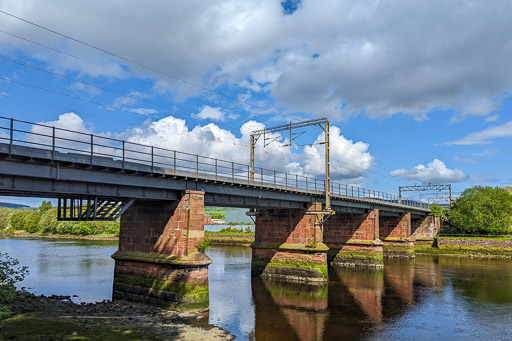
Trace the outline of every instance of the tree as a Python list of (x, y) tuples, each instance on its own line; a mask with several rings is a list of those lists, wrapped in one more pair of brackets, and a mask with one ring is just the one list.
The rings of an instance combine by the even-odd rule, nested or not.
[(436, 217), (440, 217), (444, 219), (446, 218), (446, 209), (436, 203), (433, 203), (431, 207), (431, 213)]
[(9, 208), (0, 207), (0, 231), (3, 231), (7, 229), (8, 225), (8, 220), (10, 215), (13, 210)]
[(14, 209), (9, 216), (8, 221), (8, 227), (9, 231), (22, 230), (24, 229), (25, 221), (25, 217), (31, 212), (26, 210), (20, 209)]
[(459, 232), (471, 234), (504, 234), (512, 232), (512, 195), (505, 189), (497, 187), (493, 188), (489, 187), (475, 186), (464, 191), (459, 199), (454, 202), (451, 208), (449, 222), (450, 225)]
[(53, 208), (48, 209), (41, 217), (38, 224), (38, 231), (41, 233), (55, 233), (57, 230), (57, 228), (59, 221), (57, 221), (57, 208)]
[(52, 208), (52, 204), (51, 201), (43, 201), (40, 206), (39, 208), (39, 212), (41, 216), (42, 215), (51, 208)]
[(24, 230), (29, 233), (32, 233), (37, 232), (38, 228), (38, 224), (41, 217), (40, 213), (36, 211), (37, 212), (32, 212), (25, 216), (24, 225)]

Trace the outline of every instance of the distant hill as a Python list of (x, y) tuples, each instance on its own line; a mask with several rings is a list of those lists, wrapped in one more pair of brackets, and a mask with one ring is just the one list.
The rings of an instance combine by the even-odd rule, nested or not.
[(31, 206), (25, 205), (12, 203), (0, 202), (0, 207), (13, 208), (28, 208)]

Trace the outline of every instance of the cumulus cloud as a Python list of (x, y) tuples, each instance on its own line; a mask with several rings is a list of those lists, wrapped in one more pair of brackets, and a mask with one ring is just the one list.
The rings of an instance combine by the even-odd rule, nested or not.
[[(353, 179), (366, 176), (366, 171), (373, 165), (374, 157), (368, 152), (369, 144), (362, 142), (354, 142), (345, 138), (338, 127), (332, 126), (330, 130), (330, 154), (331, 176), (344, 179)], [(305, 158), (304, 163), (304, 167), (319, 174), (325, 174), (325, 160), (324, 145), (318, 144), (325, 141), (323, 132), (316, 139), (313, 145), (304, 147), (304, 152)]]
[[(97, 135), (115, 138), (129, 142), (188, 153), (189, 156), (183, 157), (195, 161), (195, 155), (205, 156), (201, 160), (206, 163), (211, 162), (211, 157), (227, 161), (218, 165), (230, 168), (232, 162), (237, 163), (240, 171), (246, 171), (250, 160), (250, 151), (249, 146), (250, 136), (253, 131), (265, 128), (264, 124), (251, 120), (242, 125), (236, 134), (213, 123), (189, 127), (185, 120), (171, 116), (153, 121), (148, 119), (141, 125), (133, 127), (121, 133), (104, 132)], [(255, 155), (257, 171), (261, 168), (271, 171), (275, 170), (303, 176), (316, 176), (321, 177), (324, 173), (324, 144), (318, 144), (324, 141), (323, 133), (319, 134), (312, 145), (303, 148), (282, 146), (289, 145), (289, 139), (278, 133), (270, 133), (265, 136), (267, 140), (267, 146), (262, 136), (256, 143)], [(355, 184), (362, 184), (367, 176), (367, 171), (373, 164), (374, 159), (369, 150), (369, 144), (362, 142), (355, 142), (344, 137), (338, 127), (331, 125), (331, 175), (333, 179), (346, 180)], [(70, 152), (70, 148), (89, 153), (90, 135), (94, 129), (75, 113), (66, 113), (59, 116), (58, 120), (41, 123), (49, 127), (35, 126), (31, 129), (35, 133), (51, 136), (52, 131), (51, 126), (86, 133), (80, 134), (57, 130), (58, 144), (62, 151)], [(51, 144), (51, 137), (43, 137), (34, 135), (38, 143)], [(98, 149), (94, 151), (103, 151), (107, 155), (116, 155), (113, 148)], [(135, 145), (130, 145), (130, 150), (145, 151)], [(173, 156), (169, 152), (158, 150), (162, 156)], [(63, 139), (74, 139), (79, 142), (70, 142)], [(268, 144), (268, 139), (273, 139), (273, 143)], [(135, 158), (140, 158), (142, 154), (138, 153)], [(103, 145), (110, 141), (101, 141)]]
[(444, 162), (436, 158), (426, 166), (420, 164), (409, 170), (403, 169), (398, 169), (390, 172), (390, 175), (399, 177), (405, 180), (417, 180), (426, 183), (458, 182), (463, 181), (467, 179), (462, 170), (458, 169), (451, 169), (447, 168)]
[(444, 143), (444, 145), (483, 145), (491, 143), (493, 139), (504, 138), (512, 138), (512, 120), (498, 126), (489, 127), (480, 131), (474, 132), (469, 134), (462, 138), (458, 140), (453, 141)]
[[(512, 42), (509, 38), (512, 24), (508, 14), (512, 11), (512, 3), (508, 1), (453, 2), (440, 0), (396, 2), (384, 1), (339, 1), (303, 0), (290, 16), (277, 0), (231, 0), (140, 3), (136, 1), (114, 0), (105, 3), (85, 1), (0, 1), (2, 9), (180, 78), (213, 88), (225, 85), (243, 87), (250, 91), (268, 93), (275, 104), (289, 112), (303, 112), (335, 118), (344, 118), (362, 113), (372, 117), (387, 117), (401, 112), (423, 120), (430, 111), (440, 109), (455, 110), (454, 123), (470, 115), (486, 116), (501, 107), (504, 99), (512, 92)], [(187, 94), (202, 91), (186, 84), (140, 67), (126, 64), (115, 58), (63, 40), (59, 37), (3, 15), (5, 30), (53, 46), (65, 46), (68, 51), (107, 66), (107, 69), (39, 48), (6, 35), (0, 36), (0, 43), (5, 48), (22, 49), (58, 68), (77, 71), (95, 77), (127, 77), (117, 72), (129, 70), (136, 75), (173, 88), (187, 88)]]
[(53, 127), (55, 127), (55, 146), (58, 151), (69, 152), (87, 152), (91, 149), (88, 145), (93, 127), (87, 123), (78, 115), (72, 112), (61, 114), (57, 120), (45, 122), (39, 122), (39, 125), (32, 125), (31, 130), (32, 134), (28, 135), (28, 140), (36, 144), (35, 147), (42, 148), (52, 146), (53, 142), (52, 136), (53, 134)]

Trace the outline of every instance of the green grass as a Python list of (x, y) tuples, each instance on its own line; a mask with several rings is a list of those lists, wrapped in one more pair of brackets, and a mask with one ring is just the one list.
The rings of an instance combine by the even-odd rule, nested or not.
[(36, 313), (30, 313), (28, 314), (19, 314), (0, 321), (0, 339), (3, 340), (94, 340), (153, 340), (157, 337), (150, 329), (142, 330), (120, 329), (114, 326), (110, 327), (105, 322), (105, 320), (83, 319), (77, 321), (58, 319), (60, 320), (51, 319)]
[(467, 235), (469, 236), (438, 236), (435, 238), (440, 239), (455, 239), (462, 240), (466, 239), (477, 240), (512, 240), (512, 237), (496, 236), (490, 236), (486, 237), (478, 236), (471, 236)]
[(255, 232), (219, 232), (205, 231), (205, 234), (210, 235), (214, 235), (212, 236), (219, 235), (241, 235), (254, 236), (255, 234)]

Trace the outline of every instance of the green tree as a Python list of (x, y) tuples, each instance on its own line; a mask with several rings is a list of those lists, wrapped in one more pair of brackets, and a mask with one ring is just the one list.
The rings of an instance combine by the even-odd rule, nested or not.
[(48, 209), (41, 217), (38, 224), (38, 232), (43, 233), (56, 233), (57, 231), (57, 227), (59, 222), (57, 220), (57, 208), (51, 207), (53, 208)]
[(25, 216), (24, 225), (24, 230), (29, 233), (33, 233), (37, 232), (38, 228), (38, 224), (42, 215), (38, 212), (31, 212)]
[(14, 209), (9, 216), (8, 221), (8, 227), (7, 227), (9, 231), (22, 230), (24, 229), (25, 221), (25, 217), (31, 212), (26, 210), (20, 209)]
[(47, 212), (51, 207), (52, 209), (52, 205), (51, 201), (43, 201), (40, 206), (39, 209), (39, 213), (42, 215)]
[(431, 212), (435, 217), (439, 217), (442, 219), (446, 220), (447, 216), (447, 210), (441, 206), (435, 203), (431, 205)]
[(471, 234), (504, 234), (512, 232), (512, 196), (507, 190), (497, 187), (493, 188), (489, 187), (475, 186), (464, 191), (459, 199), (454, 202), (451, 208), (449, 220), (451, 227), (460, 232)]
[(7, 230), (8, 224), (8, 219), (13, 209), (7, 208), (2, 207), (1, 209), (0, 207), (0, 231), (2, 231)]

